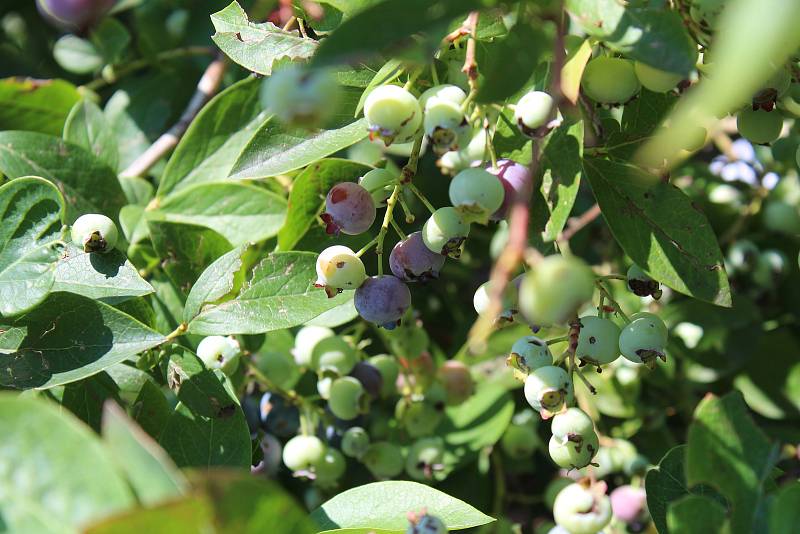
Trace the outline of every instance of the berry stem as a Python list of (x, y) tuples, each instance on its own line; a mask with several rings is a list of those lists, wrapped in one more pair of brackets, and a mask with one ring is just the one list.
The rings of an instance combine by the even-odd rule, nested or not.
[(422, 67), (413, 71), (406, 82), (403, 87), (406, 90), (410, 90), (423, 71)]
[(401, 194), (398, 199), (400, 205), (404, 212), (405, 216), (405, 221), (409, 224), (415, 222), (415, 217), (408, 205), (403, 195)]
[(630, 319), (628, 317), (623, 311), (620, 306), (614, 298), (611, 295), (604, 285), (602, 280), (596, 280), (596, 284), (602, 296), (606, 298), (614, 309), (616, 313), (620, 315), (626, 323), (630, 323)]
[(393, 219), (393, 212), (401, 190), (401, 185), (395, 185), (391, 195), (387, 201), (387, 206), (383, 222), (376, 238), (375, 237), (376, 247), (376, 254), (378, 258), (378, 274), (379, 276), (383, 274), (383, 249), (385, 236)]
[(166, 336), (162, 344), (168, 343), (181, 336), (185, 334), (189, 326), (185, 323), (180, 323), (178, 327)]
[(407, 236), (402, 230), (394, 219), (392, 219), (391, 224), (396, 233), (397, 233), (401, 240), (406, 240)]
[(436, 67), (435, 61), (434, 60), (431, 64), (431, 76), (434, 86), (436, 86), (440, 85), (438, 74)]
[(564, 335), (566, 336), (562, 336), (545, 341), (547, 345), (550, 345), (567, 341), (569, 341), (570, 337), (569, 335)]
[(627, 281), (627, 276), (619, 274), (612, 274), (610, 275), (606, 275), (598, 276), (597, 279), (600, 280), (623, 280)]
[(488, 124), (488, 120), (485, 126), (486, 134), (486, 150), (489, 154), (492, 167), (495, 168), (497, 167), (497, 156), (493, 144), (493, 137), (490, 133)]
[(358, 251), (355, 253), (356, 257), (360, 257), (379, 241), (377, 237), (376, 237), (371, 240)]
[(412, 183), (408, 183), (407, 186), (432, 214), (436, 211), (435, 207), (432, 204), (420, 190)]

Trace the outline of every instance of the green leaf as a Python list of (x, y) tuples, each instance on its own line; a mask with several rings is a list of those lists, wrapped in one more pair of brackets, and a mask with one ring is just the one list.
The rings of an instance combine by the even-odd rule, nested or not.
[(340, 326), (349, 322), (358, 317), (358, 312), (355, 307), (353, 299), (349, 299), (335, 307), (328, 310), (303, 324), (333, 328)]
[(577, 103), (580, 92), (580, 82), (586, 65), (592, 54), (592, 45), (589, 39), (584, 39), (580, 45), (571, 50), (565, 60), (561, 73), (560, 85), (562, 93), (566, 99), (573, 104)]
[(142, 504), (150, 505), (179, 496), (187, 491), (187, 482), (164, 451), (157, 443), (131, 420), (119, 406), (113, 403), (106, 403), (103, 413), (102, 434), (105, 443), (120, 471), (125, 473), (129, 483)]
[(313, 133), (300, 129), (290, 129), (274, 121), (269, 121), (263, 125), (243, 150), (231, 171), (231, 179), (257, 179), (279, 175), (303, 167), (352, 145), (366, 137), (368, 133), (365, 119), (361, 119), (339, 129), (318, 131)]
[(39, 178), (28, 177), (12, 181), (0, 187), (0, 317), (16, 315), (32, 308), (44, 300), (52, 289), (55, 266), (59, 257), (58, 244), (62, 238), (63, 198), (57, 189), (50, 183)]
[(192, 496), (176, 501), (171, 501), (152, 507), (131, 509), (107, 519), (93, 524), (84, 530), (84, 534), (140, 534), (144, 532), (169, 532), (173, 534), (192, 534), (205, 531), (210, 528), (213, 520), (210, 501), (201, 496)]
[(488, 382), (481, 382), (474, 393), (469, 399), (457, 406), (447, 408), (445, 420), (439, 428), (437, 434), (442, 435), (448, 448), (462, 463), (467, 459), (474, 459), (474, 455), (484, 448), (495, 444), (502, 436), (509, 424), (514, 414), (514, 402), (511, 396), (505, 388), (497, 384)]
[(410, 35), (420, 32), (433, 33), (432, 39), (446, 34), (448, 24), (454, 19), (484, 5), (480, 0), (386, 0), (365, 8), (345, 21), (328, 37), (322, 41), (312, 61), (314, 65), (349, 63), (357, 62), (390, 48), (396, 54), (401, 45), (408, 45), (414, 41), (409, 39)]
[(173, 410), (165, 396), (161, 390), (155, 383), (149, 381), (144, 383), (132, 405), (131, 414), (134, 419), (145, 432), (156, 440), (161, 435), (169, 420), (172, 415)]
[(116, 138), (112, 129), (101, 109), (95, 103), (88, 99), (82, 99), (74, 105), (66, 119), (63, 132), (63, 139), (68, 142), (83, 147), (114, 170), (118, 169), (119, 161), (119, 151)]
[(223, 527), (222, 532), (246, 534), (311, 534), (317, 531), (305, 510), (276, 482), (263, 480), (245, 473), (217, 470), (192, 478), (193, 485), (209, 496), (214, 509), (216, 522)]
[(304, 169), (295, 179), (289, 197), (288, 203), (289, 207), (284, 224), (278, 234), (278, 247), (283, 250), (291, 250), (302, 238), (315, 222), (328, 192), (333, 185), (342, 182), (354, 182), (371, 169), (367, 166), (347, 160), (330, 158), (318, 161)]
[(655, 8), (630, 6), (614, 0), (567, 0), (566, 8), (586, 33), (601, 40), (611, 49), (624, 54), (631, 59), (638, 60), (660, 69), (681, 74), (687, 74), (693, 69), (697, 54), (695, 45), (687, 32), (679, 14), (662, 7)]
[(120, 211), (119, 217), (120, 227), (125, 238), (131, 246), (138, 244), (149, 236), (149, 231), (145, 215), (145, 207), (138, 205), (130, 204), (123, 207)]
[(259, 242), (276, 235), (286, 219), (287, 203), (284, 198), (263, 188), (244, 183), (228, 182), (226, 183), (204, 183), (191, 186), (169, 195), (160, 203), (157, 212), (163, 221), (207, 227), (226, 238), (234, 246), (250, 242)]
[(104, 303), (69, 293), (54, 293), (40, 306), (18, 319), (14, 325), (27, 327), (28, 334), (17, 352), (5, 358), (4, 369), (0, 377), (0, 384), (9, 387), (24, 389), (32, 388), (45, 389), (83, 379), (163, 342), (164, 337), (127, 315)]
[(722, 306), (731, 306), (731, 294), (718, 243), (708, 220), (679, 188), (641, 170), (633, 166), (596, 158), (585, 158), (584, 168), (604, 217), (616, 239), (632, 260), (654, 278), (681, 293)]
[(667, 525), (670, 533), (705, 534), (711, 532), (725, 532), (726, 510), (718, 503), (708, 498), (695, 495), (688, 495), (669, 505), (667, 517)]
[(691, 489), (686, 481), (685, 468), (687, 445), (679, 445), (669, 450), (661, 460), (657, 467), (648, 471), (645, 480), (645, 487), (647, 495), (647, 506), (654, 523), (659, 532), (667, 532), (667, 514), (670, 504), (690, 495), (709, 497), (719, 504), (724, 504), (724, 499), (712, 488), (703, 484), (694, 485)]
[(249, 78), (233, 85), (214, 97), (200, 112), (193, 121), (170, 158), (159, 184), (158, 193), (160, 197), (194, 184), (219, 181), (227, 177), (237, 157), (264, 121), (266, 117), (259, 100), (260, 79)]
[(10, 532), (53, 533), (76, 533), (89, 522), (123, 510), (135, 502), (125, 481), (116, 469), (110, 455), (101, 445), (99, 439), (84, 425), (49, 401), (3, 393), (0, 397), (0, 449), (4, 451), (0, 458), (0, 510), (4, 529)]
[(212, 230), (199, 226), (169, 222), (163, 219), (163, 215), (154, 211), (146, 212), (147, 222), (155, 251), (159, 257), (163, 258), (162, 265), (163, 269), (184, 294), (188, 294), (192, 285), (200, 275), (213, 261), (233, 248), (231, 244), (223, 237)]
[(183, 317), (184, 322), (188, 323), (199, 314), (204, 305), (217, 303), (221, 299), (235, 291), (237, 279), (240, 287), (243, 280), (242, 270), (244, 263), (243, 259), (249, 248), (248, 244), (240, 246), (222, 256), (215, 261), (202, 273), (193, 286), (186, 300)]
[(678, 100), (676, 95), (668, 93), (654, 93), (643, 89), (635, 100), (625, 106), (619, 128), (607, 132), (607, 138), (606, 149), (611, 156), (624, 160), (629, 160), (644, 143), (652, 138), (658, 126), (668, 114)]
[(10, 354), (16, 351), (19, 347), (27, 334), (27, 328), (23, 326), (14, 326), (0, 323), (0, 354)]
[(0, 130), (27, 130), (52, 135), (60, 135), (65, 121), (73, 105), (81, 98), (74, 85), (64, 80), (36, 80), (13, 77), (0, 80)]
[(778, 459), (778, 445), (770, 442), (753, 421), (739, 392), (732, 392), (720, 398), (709, 395), (698, 405), (694, 415), (694, 420), (689, 428), (686, 472), (688, 484), (706, 483), (716, 488), (731, 501), (733, 506), (731, 520), (732, 532), (747, 533), (760, 530), (756, 520), (757, 509), (764, 490), (763, 486)]
[(414, 482), (404, 481), (387, 481), (363, 485), (344, 492), (334, 497), (312, 512), (311, 517), (318, 525), (319, 530), (348, 529), (348, 534), (366, 534), (374, 529), (398, 534), (406, 532), (409, 512), (419, 512), (424, 509), (440, 518), (445, 524), (448, 530), (457, 530), (479, 526), (496, 520), (486, 515), (464, 502), (428, 486)]
[(315, 266), (317, 255), (309, 252), (277, 252), (269, 255), (253, 268), (244, 287), (235, 298), (206, 308), (189, 323), (190, 333), (206, 335), (219, 334), (256, 334), (300, 325), (341, 304), (352, 298), (352, 292), (348, 291), (329, 299), (325, 292), (313, 286), (316, 279)]
[(546, 241), (555, 241), (563, 229), (572, 210), (580, 187), (580, 180), (583, 169), (581, 162), (583, 154), (583, 134), (584, 126), (582, 120), (574, 123), (565, 122), (549, 135), (541, 157), (541, 164), (544, 171), (541, 188), (549, 214), (548, 221), (543, 235)]
[(490, 45), (487, 56), (481, 64), (481, 69), (483, 76), (483, 82), (479, 88), (476, 100), (484, 103), (501, 101), (515, 94), (526, 85), (545, 52), (549, 52), (552, 47), (550, 41), (539, 28), (535, 28), (524, 22), (519, 22), (510, 31), (507, 36)]
[(770, 534), (790, 534), (796, 530), (798, 524), (800, 524), (800, 483), (796, 481), (779, 490), (775, 496), (771, 503), (769, 515), (769, 530)]
[(75, 246), (69, 244), (60, 254), (54, 275), (55, 279), (52, 291), (71, 292), (111, 304), (115, 304), (134, 297), (146, 295), (154, 292), (154, 288), (140, 276), (137, 269), (129, 262), (124, 254), (116, 249), (104, 254), (87, 253)]
[(235, 0), (224, 9), (211, 15), (211, 19), (216, 31), (212, 38), (219, 48), (236, 63), (249, 70), (264, 75), (271, 75), (273, 64), (283, 58), (293, 60), (310, 58), (317, 48), (317, 40), (299, 37), (295, 32), (284, 31), (271, 23), (250, 23), (246, 13)]
[(68, 143), (59, 138), (33, 132), (8, 131), (0, 133), (0, 170), (12, 179), (31, 175), (43, 177), (54, 183), (63, 194), (67, 209), (66, 221), (70, 223), (83, 213), (102, 213), (115, 220), (121, 207), (126, 204), (126, 199), (115, 173), (111, 168), (80, 146)]
[(251, 443), (249, 431), (243, 412), (236, 399), (226, 389), (216, 374), (204, 368), (199, 359), (191, 353), (182, 351), (172, 355), (169, 362), (168, 380), (176, 387), (179, 403), (163, 429), (158, 441), (180, 467), (197, 467), (226, 466), (249, 468), (251, 461)]
[(99, 433), (103, 411), (103, 406), (106, 401), (119, 402), (118, 387), (108, 374), (101, 372), (83, 380), (67, 384), (64, 388), (61, 403), (62, 407), (66, 408), (95, 431)]

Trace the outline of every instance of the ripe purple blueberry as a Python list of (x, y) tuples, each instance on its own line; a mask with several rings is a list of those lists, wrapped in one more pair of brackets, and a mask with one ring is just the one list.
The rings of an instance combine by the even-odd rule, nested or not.
[(351, 235), (357, 235), (369, 229), (375, 219), (376, 213), (375, 205), (371, 195), (365, 188), (358, 184), (351, 182), (342, 182), (332, 187), (326, 198), (326, 211), (320, 216), (326, 225), (326, 233), (331, 234), (339, 234), (340, 232)]
[(515, 201), (521, 201), (527, 204), (533, 192), (533, 186), (529, 167), (508, 159), (498, 160), (496, 168), (491, 166), (487, 168), (488, 172), (497, 176), (504, 190), (504, 197), (501, 206), (490, 216), (490, 220), (498, 221), (504, 219), (508, 214), (510, 208)]
[(411, 303), (411, 295), (407, 285), (398, 278), (390, 275), (381, 275), (367, 278), (362, 285), (355, 291), (355, 307), (362, 318), (390, 330), (395, 328), (399, 323), (401, 318)]
[(114, 6), (116, 0), (37, 0), (36, 4), (39, 11), (48, 22), (61, 29), (79, 32), (83, 32), (96, 23)]
[(420, 281), (425, 283), (429, 280), (438, 278), (439, 272), (445, 261), (445, 256), (429, 249), (425, 244), (422, 237), (422, 233), (418, 231), (411, 234), (405, 239), (395, 245), (389, 256), (389, 265), (392, 272), (396, 277), (406, 282)]
[(380, 395), (383, 388), (383, 378), (379, 369), (373, 364), (366, 362), (358, 362), (350, 372), (350, 376), (356, 378), (361, 384), (370, 397), (377, 399)]

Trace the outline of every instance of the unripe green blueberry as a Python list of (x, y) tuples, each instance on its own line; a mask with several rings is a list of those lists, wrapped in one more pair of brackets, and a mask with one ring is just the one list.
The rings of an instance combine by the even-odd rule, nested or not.
[(436, 97), (430, 97), (425, 107), (423, 123), (425, 132), (433, 147), (435, 153), (439, 154), (458, 149), (469, 142), (470, 127), (460, 105), (451, 101)]
[(608, 57), (599, 57), (588, 62), (584, 71), (581, 81), (581, 87), (588, 97), (601, 104), (613, 105), (618, 104), (624, 104), (639, 92), (640, 86), (632, 63), (624, 59)]
[(295, 386), (301, 375), (300, 369), (292, 355), (283, 351), (271, 351), (268, 350), (259, 352), (255, 359), (258, 367), (271, 382), (282, 389), (289, 390)]
[(560, 367), (550, 365), (541, 367), (531, 372), (525, 380), (524, 392), (526, 400), (534, 410), (539, 411), (545, 417), (574, 402), (574, 392), (572, 382), (567, 372)]
[(465, 220), (486, 223), (491, 215), (500, 208), (504, 199), (505, 191), (498, 177), (481, 168), (471, 168), (460, 171), (452, 180), (449, 187), (449, 196), (451, 203), (463, 216)]
[(536, 336), (530, 335), (519, 339), (512, 345), (508, 363), (523, 373), (527, 374), (539, 368), (546, 366), (551, 366), (553, 362), (553, 356), (546, 342)]
[(486, 157), (486, 130), (482, 128), (472, 131), (472, 136), (466, 146), (457, 151), (451, 151), (446, 153), (437, 161), (437, 165), (443, 174), (448, 175), (453, 175), (462, 170), (481, 163)]
[(365, 268), (360, 258), (347, 246), (335, 245), (324, 249), (317, 258), (316, 265), (317, 280), (314, 286), (324, 288), (329, 297), (333, 297), (344, 289), (356, 289), (360, 287), (366, 278)]
[(762, 219), (765, 227), (772, 231), (792, 235), (800, 235), (800, 207), (778, 199), (767, 201), (763, 211)]
[(399, 366), (396, 359), (392, 356), (384, 354), (369, 357), (368, 362), (377, 368), (382, 378), (381, 396), (385, 398), (393, 395), (396, 391), (396, 384), (399, 373)]
[(578, 407), (571, 407), (554, 416), (551, 423), (551, 434), (559, 441), (567, 440), (572, 435), (580, 436), (594, 432), (594, 424), (590, 416)]
[(458, 405), (469, 399), (474, 392), (475, 386), (469, 367), (460, 361), (454, 360), (448, 360), (437, 370), (436, 377), (443, 387), (446, 395), (445, 401), (447, 405)]
[(552, 113), (554, 104), (553, 98), (547, 93), (542, 91), (530, 91), (521, 97), (517, 103), (514, 110), (514, 120), (517, 125), (523, 134), (531, 136), (535, 135), (537, 130), (546, 125)]
[(612, 513), (610, 501), (605, 494), (605, 483), (599, 483), (591, 487), (578, 483), (573, 483), (560, 491), (554, 502), (553, 513), (556, 523), (566, 529), (572, 534), (595, 534), (602, 530), (610, 521)]
[(386, 479), (395, 477), (403, 471), (404, 465), (404, 460), (401, 448), (390, 442), (383, 441), (371, 444), (367, 449), (361, 458), (362, 463), (368, 468), (375, 478), (382, 479)]
[(290, 439), (284, 446), (282, 457), (285, 465), (292, 471), (306, 471), (311, 470), (323, 460), (327, 448), (321, 440), (315, 436), (298, 435)]
[(628, 270), (626, 276), (628, 286), (633, 293), (639, 296), (652, 296), (655, 298), (660, 298), (661, 294), (659, 287), (659, 283), (646, 274), (638, 265), (632, 264)]
[(337, 336), (323, 338), (315, 346), (312, 352), (311, 363), (312, 369), (321, 374), (331, 374), (339, 376), (348, 375), (358, 361), (358, 357), (355, 349), (345, 340)]
[(332, 447), (327, 447), (323, 456), (314, 466), (315, 483), (321, 486), (326, 487), (335, 486), (336, 482), (344, 475), (347, 465), (344, 456), (336, 449)]
[(792, 77), (788, 69), (781, 67), (762, 86), (754, 95), (752, 99), (752, 106), (767, 111), (772, 111), (779, 99), (787, 93), (792, 81)]
[(737, 127), (740, 134), (754, 144), (768, 144), (776, 140), (780, 135), (783, 125), (783, 117), (780, 112), (774, 111), (754, 110), (749, 108), (740, 111), (737, 115)]
[(341, 90), (334, 76), (327, 70), (315, 70), (302, 66), (293, 64), (272, 72), (271, 76), (263, 80), (260, 95), (262, 106), (270, 111), (281, 121), (288, 124), (309, 128), (313, 128), (321, 126), (332, 117), (337, 107), (337, 102), (341, 94)]
[(641, 62), (637, 61), (634, 64), (635, 73), (642, 86), (651, 91), (659, 93), (665, 93), (675, 88), (678, 83), (684, 79), (684, 76), (672, 72), (661, 70)]
[(521, 459), (530, 457), (539, 446), (539, 438), (535, 430), (532, 425), (523, 425), (511, 424), (504, 433), (501, 439), (501, 446), (504, 452), (512, 459)]
[(323, 376), (317, 380), (317, 389), (318, 393), (322, 399), (327, 400), (330, 398), (330, 392), (335, 376)]
[(455, 85), (449, 84), (442, 84), (430, 88), (423, 92), (419, 99), (420, 107), (425, 111), (428, 101), (433, 98), (436, 98), (450, 102), (459, 105), (463, 103), (467, 96), (463, 89)]
[(582, 434), (571, 434), (569, 438), (559, 439), (555, 435), (551, 437), (548, 446), (548, 451), (550, 456), (554, 463), (560, 467), (567, 469), (581, 469), (589, 465), (599, 449), (599, 443), (598, 438), (594, 430)]
[(731, 273), (744, 272), (748, 272), (755, 268), (760, 253), (758, 248), (751, 240), (741, 239), (733, 243), (728, 250), (726, 265)]
[(209, 336), (202, 339), (197, 348), (197, 355), (208, 369), (218, 369), (229, 376), (234, 373), (238, 367), (241, 351), (239, 343), (233, 337), (217, 336)]
[(73, 243), (82, 248), (86, 253), (97, 252), (108, 252), (114, 248), (118, 240), (118, 231), (114, 222), (109, 218), (101, 214), (86, 214), (79, 217), (73, 224), (71, 230), (71, 235)]
[(580, 259), (573, 257), (568, 258), (560, 255), (552, 255), (543, 259), (526, 275), (521, 284), (519, 298), (520, 309), (529, 321), (536, 324), (545, 324), (564, 323), (571, 319), (582, 305), (591, 300), (594, 290), (595, 277), (590, 268)]
[(422, 237), (425, 244), (431, 251), (456, 258), (460, 257), (462, 244), (469, 234), (470, 225), (454, 207), (443, 207), (435, 211), (425, 223), (422, 230)]
[(366, 430), (361, 427), (351, 427), (344, 432), (341, 442), (341, 448), (343, 453), (348, 456), (355, 458), (361, 458), (368, 448), (370, 444), (370, 437)]
[[(502, 296), (502, 302), (501, 300), (502, 309), (499, 316), (499, 320), (512, 321), (518, 310), (518, 292), (516, 287), (512, 284), (507, 284)], [(485, 314), (491, 301), (490, 294), (491, 282), (487, 281), (480, 286), (476, 291), (473, 297), (473, 305), (476, 312), (479, 315)]]
[(631, 318), (631, 322), (622, 329), (619, 339), (619, 349), (625, 358), (636, 363), (644, 363), (650, 367), (654, 367), (657, 358), (665, 359), (664, 351), (667, 340), (667, 330), (662, 320), (652, 314), (637, 314)]
[(414, 517), (406, 531), (406, 534), (447, 534), (448, 530), (442, 520), (435, 516), (425, 513), (420, 516)]
[(347, 420), (351, 420), (355, 418), (360, 414), (367, 412), (369, 407), (369, 398), (360, 382), (355, 377), (345, 376), (334, 380), (331, 385), (328, 402), (328, 405), (333, 415), (340, 419)]
[(391, 195), (398, 178), (395, 174), (383, 168), (378, 168), (369, 171), (359, 179), (359, 184), (370, 193), (376, 208), (385, 207), (388, 199)]
[(395, 143), (404, 143), (412, 140), (422, 124), (422, 111), (416, 98), (408, 91), (396, 85), (383, 85), (372, 90), (365, 100), (364, 113), (368, 123), (371, 139), (378, 138), (384, 141), (385, 146)]
[(427, 399), (419, 400), (415, 399), (411, 400), (403, 398), (398, 401), (395, 411), (395, 416), (411, 437), (416, 438), (426, 436), (432, 434), (440, 424), (444, 416), (443, 411)]
[(445, 449), (443, 440), (439, 437), (417, 439), (409, 448), (406, 455), (405, 468), (406, 472), (412, 479), (422, 481), (439, 480), (443, 478), (442, 475), (443, 462)]
[(770, 249), (762, 252), (759, 257), (756, 267), (753, 273), (753, 280), (762, 287), (767, 288), (775, 287), (785, 274), (788, 263), (788, 259), (781, 251)]
[(311, 358), (313, 350), (317, 343), (325, 338), (335, 336), (334, 331), (329, 328), (325, 327), (309, 325), (299, 329), (295, 335), (295, 341), (292, 353), (297, 364), (304, 367), (311, 365)]
[(612, 362), (619, 356), (619, 343), (620, 329), (612, 320), (593, 316), (580, 317), (581, 326), (575, 355), (582, 363), (594, 365), (598, 367)]

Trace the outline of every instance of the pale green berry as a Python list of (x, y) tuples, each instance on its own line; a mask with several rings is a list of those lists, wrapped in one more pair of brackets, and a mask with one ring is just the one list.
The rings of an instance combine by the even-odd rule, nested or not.
[(665, 93), (675, 88), (678, 83), (684, 79), (683, 75), (659, 69), (638, 61), (634, 63), (635, 74), (642, 86), (651, 91), (659, 93)]
[(548, 444), (548, 451), (550, 456), (554, 463), (560, 467), (567, 469), (581, 469), (589, 465), (599, 449), (599, 444), (598, 437), (593, 429), (583, 434), (573, 434), (566, 438), (560, 439), (553, 435)]
[(358, 361), (358, 357), (355, 349), (345, 340), (337, 336), (323, 338), (315, 346), (312, 352), (311, 363), (311, 368), (321, 374), (341, 376), (348, 375)]
[(538, 129), (546, 125), (551, 116), (554, 105), (554, 100), (549, 94), (541, 91), (530, 91), (521, 97), (517, 103), (514, 110), (514, 120), (522, 132), (527, 135), (531, 135)]
[(360, 458), (366, 451), (370, 444), (370, 439), (366, 430), (361, 427), (351, 427), (344, 432), (341, 442), (341, 448), (343, 453), (348, 456), (355, 458)]
[(460, 171), (452, 180), (449, 187), (449, 196), (452, 206), (461, 213), (466, 220), (486, 223), (491, 215), (499, 209), (503, 202), (505, 195), (505, 191), (501, 182), (498, 177), (483, 169), (477, 168), (470, 168)]
[(404, 465), (404, 458), (400, 447), (390, 442), (383, 441), (374, 443), (369, 446), (361, 458), (362, 463), (368, 468), (375, 478), (382, 479), (386, 479), (395, 477), (403, 471)]
[(565, 323), (572, 318), (582, 305), (591, 300), (594, 290), (595, 277), (592, 271), (582, 260), (572, 257), (568, 258), (558, 255), (552, 255), (541, 260), (525, 277), (520, 285), (519, 302), (521, 311), (530, 322), (537, 324)]
[(608, 57), (599, 57), (588, 62), (584, 71), (581, 81), (581, 87), (588, 97), (599, 103), (612, 105), (625, 103), (638, 93), (640, 85), (631, 62), (624, 59)]
[(650, 367), (654, 367), (657, 358), (665, 359), (665, 348), (667, 340), (667, 330), (662, 320), (652, 314), (638, 314), (631, 318), (631, 322), (622, 329), (619, 339), (619, 350), (625, 358), (636, 363), (644, 363)]
[(611, 521), (612, 513), (610, 500), (605, 494), (605, 483), (600, 483), (591, 488), (579, 483), (573, 483), (561, 490), (556, 497), (553, 508), (553, 513), (556, 524), (566, 529), (571, 534), (595, 534), (599, 532)]
[(407, 452), (405, 464), (405, 468), (406, 472), (412, 479), (422, 481), (439, 480), (443, 478), (441, 475), (445, 450), (442, 438), (438, 437), (432, 437), (430, 438), (422, 438), (413, 443)]
[(512, 459), (521, 459), (530, 457), (540, 445), (540, 441), (535, 429), (532, 425), (522, 425), (512, 424), (508, 426), (501, 439), (501, 446), (504, 452)]
[(550, 365), (541, 367), (532, 371), (525, 380), (524, 393), (526, 400), (534, 410), (542, 412), (544, 416), (553, 413), (574, 402), (574, 392), (572, 382), (567, 372), (563, 368)]
[(551, 423), (551, 433), (556, 439), (561, 441), (569, 439), (570, 435), (580, 436), (594, 432), (594, 424), (590, 416), (578, 407), (571, 407), (566, 410), (554, 416)]
[(620, 329), (612, 320), (593, 316), (580, 317), (581, 328), (579, 334), (575, 356), (583, 363), (598, 366), (610, 363), (619, 356), (619, 343)]
[(469, 124), (459, 104), (436, 97), (431, 97), (427, 102), (425, 109), (423, 124), (425, 132), (432, 144), (434, 151), (438, 154), (443, 154), (448, 151), (457, 150), (468, 143), (470, 131)]
[(378, 369), (382, 379), (381, 396), (385, 398), (394, 394), (397, 389), (396, 384), (399, 373), (399, 366), (396, 358), (386, 354), (380, 354), (367, 359), (369, 363)]
[(71, 235), (73, 243), (81, 248), (87, 253), (96, 252), (104, 253), (113, 249), (118, 241), (118, 231), (114, 222), (106, 216), (101, 214), (86, 214), (79, 217), (73, 224), (71, 230)]
[(321, 126), (332, 117), (336, 110), (338, 101), (341, 94), (341, 89), (332, 73), (326, 70), (313, 70), (297, 65), (291, 65), (272, 72), (271, 76), (263, 80), (260, 96), (262, 105), (283, 122), (294, 125), (311, 128)]
[(462, 104), (467, 96), (463, 89), (455, 85), (447, 84), (444, 84), (432, 87), (423, 92), (419, 99), (420, 106), (424, 111), (429, 100), (435, 97), (439, 99), (448, 101), (458, 105)]
[(208, 369), (218, 369), (229, 376), (234, 373), (238, 367), (241, 351), (239, 343), (231, 337), (219, 336), (209, 336), (202, 339), (197, 348), (197, 355)]
[(284, 446), (282, 457), (285, 465), (292, 471), (306, 471), (311, 470), (323, 459), (327, 449), (323, 442), (315, 436), (298, 435), (290, 439)]
[(347, 420), (351, 420), (359, 415), (368, 411), (369, 407), (369, 397), (366, 393), (361, 383), (355, 378), (346, 376), (334, 380), (331, 384), (328, 401), (328, 405), (333, 415), (340, 419)]
[(432, 251), (440, 254), (458, 258), (461, 253), (461, 247), (469, 234), (470, 226), (461, 213), (451, 206), (437, 209), (424, 224), (422, 234), (424, 244)]
[(398, 178), (395, 174), (385, 169), (372, 169), (359, 179), (359, 184), (370, 193), (376, 208), (385, 207), (388, 199), (391, 195)]
[(632, 264), (626, 275), (628, 286), (635, 295), (642, 296), (653, 296), (656, 298), (660, 297), (661, 293), (658, 282), (653, 279), (648, 275), (636, 264)]
[(383, 140), (386, 146), (396, 143), (403, 143), (412, 140), (422, 124), (422, 111), (416, 98), (407, 90), (395, 85), (383, 85), (372, 90), (365, 100), (364, 113), (368, 123), (371, 138), (378, 138)]
[(553, 356), (548, 346), (545, 341), (535, 336), (531, 335), (520, 338), (512, 345), (508, 362), (520, 371), (527, 374), (541, 367), (553, 365)]
[(740, 134), (754, 144), (768, 144), (776, 140), (780, 135), (783, 125), (783, 116), (777, 110), (767, 111), (759, 109), (755, 110), (748, 108), (741, 111), (737, 114), (737, 127)]
[(330, 337), (335, 335), (334, 331), (329, 328), (325, 327), (309, 325), (299, 329), (295, 335), (295, 342), (292, 351), (295, 361), (300, 366), (310, 366), (312, 351), (318, 342), (325, 338)]
[[(502, 308), (499, 316), (499, 320), (512, 321), (518, 308), (517, 297), (517, 288), (512, 284), (507, 284), (502, 296), (501, 304)], [(488, 308), (491, 300), (490, 293), (491, 282), (487, 281), (480, 286), (476, 291), (473, 297), (473, 305), (476, 312), (480, 315), (484, 314)]]
[(314, 465), (315, 483), (321, 486), (326, 487), (335, 486), (337, 481), (345, 474), (347, 464), (344, 456), (337, 449), (327, 446), (323, 457)]
[(340, 245), (334, 245), (323, 250), (317, 258), (316, 265), (317, 280), (314, 286), (324, 288), (330, 298), (345, 289), (356, 289), (360, 287), (366, 278), (365, 268), (362, 261), (350, 248)]

